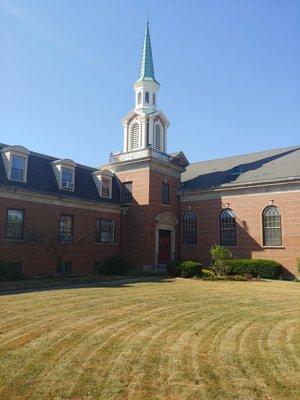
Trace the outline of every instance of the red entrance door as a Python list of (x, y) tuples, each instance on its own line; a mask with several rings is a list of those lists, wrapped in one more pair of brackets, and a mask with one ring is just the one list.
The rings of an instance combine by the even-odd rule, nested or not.
[(159, 249), (158, 260), (158, 264), (165, 264), (169, 262), (171, 258), (171, 232), (167, 230), (159, 230)]

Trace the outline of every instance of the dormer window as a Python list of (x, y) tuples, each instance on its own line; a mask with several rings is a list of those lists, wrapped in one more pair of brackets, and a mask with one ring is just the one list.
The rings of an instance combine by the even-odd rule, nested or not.
[(96, 171), (92, 174), (100, 197), (107, 198), (112, 198), (112, 185), (113, 173), (107, 170), (103, 170), (105, 171)]
[(65, 189), (71, 189), (71, 191), (74, 187), (74, 170), (70, 168), (64, 167), (62, 167), (62, 188)]
[(11, 172), (11, 174), (10, 179), (20, 181), (24, 181), (25, 170), (26, 160), (25, 158), (17, 155), (12, 155)]
[(236, 176), (241, 174), (242, 172), (243, 174), (243, 168), (240, 166), (235, 166), (237, 167), (233, 167), (231, 171), (231, 175), (236, 175)]
[(101, 184), (102, 182), (101, 189), (101, 196), (104, 197), (111, 198), (111, 186), (112, 181), (111, 178), (103, 177), (102, 176)]
[(27, 180), (27, 171), (28, 159), (29, 151), (25, 148), (21, 146), (12, 146), (1, 149), (1, 153), (7, 176), (8, 179), (11, 180), (25, 183)]
[(52, 161), (52, 165), (55, 176), (59, 189), (69, 191), (74, 191), (75, 187), (75, 171), (77, 164), (71, 160), (67, 159), (62, 159), (64, 160), (57, 160), (53, 162)]

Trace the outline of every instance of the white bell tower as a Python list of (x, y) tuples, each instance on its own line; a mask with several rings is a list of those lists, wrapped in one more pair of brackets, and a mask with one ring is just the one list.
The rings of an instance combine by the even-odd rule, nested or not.
[(166, 153), (167, 137), (167, 130), (169, 122), (163, 113), (157, 109), (157, 94), (160, 87), (159, 83), (155, 79), (150, 35), (148, 22), (147, 22), (144, 36), (143, 49), (138, 80), (134, 83), (135, 99), (135, 106), (133, 110), (123, 118), (122, 122), (124, 130), (124, 138), (123, 153), (127, 153), (148, 148), (151, 148), (157, 152)]

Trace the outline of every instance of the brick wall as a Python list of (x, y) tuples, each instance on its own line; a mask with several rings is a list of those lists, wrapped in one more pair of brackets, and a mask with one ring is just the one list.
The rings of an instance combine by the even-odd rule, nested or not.
[[(197, 259), (206, 263), (209, 262), (209, 249), (213, 243), (220, 243), (219, 226), (219, 216), (222, 209), (228, 202), (230, 208), (235, 211), (237, 223), (237, 247), (230, 248), (234, 256), (238, 257), (272, 259), (278, 261), (288, 270), (294, 274), (296, 273), (296, 258), (300, 256), (300, 209), (299, 192), (288, 192), (286, 193), (273, 193), (253, 195), (228, 196), (217, 199), (209, 199), (190, 202), (186, 201), (181, 204), (181, 218), (189, 206), (197, 214), (198, 220), (198, 245), (192, 248), (188, 248), (181, 245), (181, 254), (184, 259)], [(266, 206), (268, 206), (270, 200), (274, 200), (274, 204), (280, 209), (282, 222), (282, 248), (263, 247), (262, 226), (262, 212)]]
[[(56, 264), (41, 246), (30, 244), (27, 240), (18, 241), (5, 240), (5, 228), (7, 208), (19, 208), (25, 210), (24, 238), (27, 233), (40, 226), (42, 230), (58, 231), (58, 222), (60, 214), (74, 215), (73, 232), (74, 238), (83, 238), (80, 241), (68, 247), (65, 254), (64, 261), (72, 261), (72, 273), (84, 273), (89, 274), (93, 272), (94, 261), (102, 261), (108, 257), (119, 254), (120, 246), (120, 214), (115, 213), (68, 207), (17, 200), (0, 198), (0, 259), (4, 259), (10, 262), (22, 262), (22, 273), (26, 275), (40, 274), (41, 273), (52, 274), (56, 273)], [(95, 230), (97, 218), (115, 219), (117, 223), (117, 244), (95, 243)]]
[[(166, 173), (160, 172), (150, 167), (123, 172), (117, 172), (117, 175), (121, 182), (132, 181), (133, 199), (133, 203), (128, 207), (128, 211), (125, 218), (123, 240), (123, 252), (125, 259), (131, 267), (137, 267), (143, 265), (150, 265), (155, 263), (155, 227), (156, 223), (155, 219), (156, 215), (162, 212), (167, 211), (173, 213), (177, 218), (179, 211), (179, 197), (176, 193), (179, 183), (179, 179)], [(161, 204), (162, 190), (162, 184), (166, 179), (169, 184), (170, 192), (170, 205), (165, 205)]]

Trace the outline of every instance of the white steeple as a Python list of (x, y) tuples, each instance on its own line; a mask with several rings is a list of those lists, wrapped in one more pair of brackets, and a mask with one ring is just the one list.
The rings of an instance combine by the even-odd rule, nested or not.
[(144, 149), (150, 147), (160, 152), (166, 152), (166, 134), (169, 123), (167, 119), (162, 112), (158, 111), (157, 106), (157, 93), (160, 87), (159, 83), (155, 79), (150, 36), (148, 20), (147, 21), (144, 38), (142, 56), (141, 60), (139, 78), (134, 84), (135, 98), (135, 107), (130, 113), (126, 115), (122, 121), (124, 129), (124, 143), (123, 152), (129, 152)]

